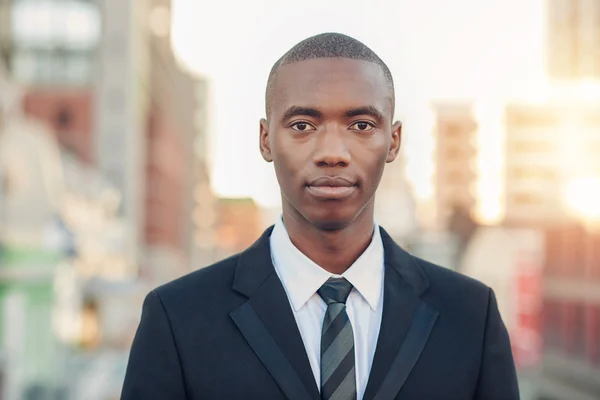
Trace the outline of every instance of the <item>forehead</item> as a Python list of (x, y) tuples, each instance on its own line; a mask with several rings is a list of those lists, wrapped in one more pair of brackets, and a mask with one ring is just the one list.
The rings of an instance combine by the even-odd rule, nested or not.
[(388, 85), (382, 69), (379, 65), (368, 61), (340, 58), (320, 58), (295, 62), (281, 66), (274, 83), (272, 95), (272, 111), (277, 114), (291, 106), (302, 106), (318, 108), (323, 111), (348, 109), (356, 107), (371, 106), (376, 107), (386, 114), (391, 113), (392, 109), (392, 94)]

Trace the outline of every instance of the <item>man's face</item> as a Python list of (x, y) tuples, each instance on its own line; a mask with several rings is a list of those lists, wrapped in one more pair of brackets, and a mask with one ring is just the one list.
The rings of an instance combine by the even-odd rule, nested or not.
[(399, 122), (392, 125), (392, 98), (381, 67), (375, 63), (343, 58), (320, 58), (283, 65), (278, 72), (271, 96), (271, 105), (268, 120), (260, 120), (260, 146), (263, 159), (274, 162), (277, 178), (281, 188), (283, 212), (306, 220), (312, 225), (323, 230), (341, 229), (349, 225), (359, 217), (364, 210), (373, 210), (374, 195), (382, 175), (385, 163), (393, 161), (399, 151), (401, 126)]

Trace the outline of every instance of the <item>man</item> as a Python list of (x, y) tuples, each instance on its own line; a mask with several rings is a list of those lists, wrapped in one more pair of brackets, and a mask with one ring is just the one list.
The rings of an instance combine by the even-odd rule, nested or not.
[(123, 400), (184, 399), (384, 399), (452, 399), (511, 400), (519, 397), (509, 339), (491, 289), (474, 280), (411, 256), (392, 241), (388, 234), (374, 223), (374, 196), (386, 163), (394, 161), (400, 149), (401, 123), (393, 123), (394, 89), (391, 72), (375, 53), (358, 41), (342, 34), (326, 33), (303, 40), (276, 62), (269, 76), (266, 95), (266, 118), (260, 121), (260, 150), (264, 159), (274, 165), (282, 196), (282, 218), (245, 252), (155, 289), (146, 298), (138, 331), (132, 348), (123, 391)]

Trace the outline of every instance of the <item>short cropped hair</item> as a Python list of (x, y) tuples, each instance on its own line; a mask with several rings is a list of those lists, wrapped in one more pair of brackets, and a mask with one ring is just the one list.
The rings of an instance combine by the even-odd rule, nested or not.
[(382, 69), (392, 96), (392, 109), (394, 109), (395, 98), (393, 78), (389, 69), (379, 56), (367, 46), (358, 40), (346, 35), (339, 33), (323, 33), (308, 38), (300, 42), (283, 55), (280, 59), (276, 61), (271, 70), (268, 78), (265, 99), (266, 112), (268, 117), (271, 107), (271, 98), (274, 87), (275, 80), (281, 66), (292, 63), (311, 59), (326, 58), (346, 58), (366, 61), (378, 64)]

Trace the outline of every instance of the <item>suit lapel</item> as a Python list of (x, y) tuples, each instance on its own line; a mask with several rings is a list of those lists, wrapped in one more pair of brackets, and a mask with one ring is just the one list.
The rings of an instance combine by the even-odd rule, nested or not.
[(437, 317), (438, 312), (423, 302), (419, 297), (428, 287), (428, 279), (413, 257), (396, 245), (386, 232), (382, 229), (382, 238), (384, 243), (386, 264), (385, 268), (384, 299), (382, 322), (368, 384), (365, 392), (364, 399), (394, 399), (401, 389), (417, 361), (427, 341)]
[(253, 350), (277, 383), (288, 399), (293, 400), (319, 399), (319, 393), (302, 340), (285, 291), (273, 267), (270, 254), (269, 241), (271, 230), (269, 228), (253, 246), (240, 255), (233, 288), (249, 298), (247, 302), (231, 313), (231, 317)]
[[(301, 337), (286, 294), (272, 264), (269, 245), (270, 227), (254, 245), (240, 255), (233, 284), (234, 290), (248, 297), (248, 301), (231, 313), (231, 317), (246, 340), (289, 400), (320, 399), (319, 393)], [(386, 400), (395, 398), (421, 355), (438, 316), (438, 312), (418, 298), (428, 287), (428, 279), (414, 258), (396, 245), (387, 233), (381, 228), (381, 234), (384, 245), (386, 263), (385, 267), (384, 300), (382, 322), (372, 367), (364, 399)]]

